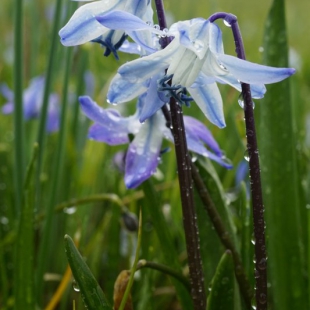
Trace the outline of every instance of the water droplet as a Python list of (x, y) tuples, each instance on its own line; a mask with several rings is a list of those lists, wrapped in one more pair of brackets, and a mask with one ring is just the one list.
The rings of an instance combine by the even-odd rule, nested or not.
[(258, 265), (257, 265), (260, 270), (265, 270), (267, 266), (267, 262), (265, 258), (263, 258), (259, 261)]
[(194, 42), (193, 40), (194, 49), (195, 47), (196, 51), (199, 51), (203, 49), (204, 48), (204, 44), (203, 42), (199, 40), (195, 40)]
[(247, 149), (244, 153), (244, 158), (248, 163), (250, 158), (249, 153)]
[(80, 292), (80, 289), (75, 279), (73, 279), (72, 286), (74, 291), (76, 292)]
[(259, 295), (259, 300), (260, 304), (264, 304), (268, 301), (267, 300), (266, 294), (262, 293)]
[(238, 103), (241, 108), (243, 109), (244, 107), (244, 101), (242, 97), (242, 94), (238, 99)]
[(223, 21), (225, 26), (230, 27), (231, 27), (231, 24), (227, 21), (224, 19)]
[(165, 28), (161, 31), (163, 32), (162, 36), (163, 38), (169, 36), (169, 30), (166, 28)]
[(258, 50), (260, 51), (258, 52), (262, 52), (260, 53), (264, 52), (264, 47), (260, 46)]
[(160, 30), (160, 26), (157, 24), (156, 23), (153, 27), (157, 30)]
[(254, 237), (253, 239), (252, 237), (251, 242), (254, 246), (256, 242)]
[(65, 208), (63, 211), (63, 212), (70, 215), (75, 213), (77, 209), (75, 206), (71, 206), (73, 207)]
[(221, 63), (219, 65), (221, 69), (226, 70), (224, 71), (228, 71), (226, 67)]

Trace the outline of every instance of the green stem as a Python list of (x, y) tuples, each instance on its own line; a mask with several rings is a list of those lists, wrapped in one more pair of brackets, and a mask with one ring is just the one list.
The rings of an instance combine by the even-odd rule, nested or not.
[(23, 184), (25, 169), (25, 162), (24, 155), (25, 157), (24, 132), (23, 107), (23, 0), (15, 0), (14, 11), (15, 24), (14, 35), (14, 138), (15, 160), (14, 171), (15, 193), (15, 208), (16, 214), (19, 214), (21, 209), (23, 193)]

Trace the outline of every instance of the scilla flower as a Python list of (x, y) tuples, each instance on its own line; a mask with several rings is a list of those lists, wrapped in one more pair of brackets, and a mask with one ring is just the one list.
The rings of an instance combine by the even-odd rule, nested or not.
[[(125, 160), (125, 183), (128, 188), (134, 188), (138, 186), (155, 172), (159, 162), (163, 137), (173, 141), (170, 130), (166, 127), (166, 122), (160, 110), (142, 124), (139, 121), (139, 114), (145, 102), (146, 96), (140, 96), (136, 114), (129, 117), (123, 117), (114, 109), (104, 109), (100, 107), (88, 96), (83, 96), (79, 98), (82, 109), (85, 115), (95, 122), (89, 129), (89, 138), (112, 145), (129, 144)], [(226, 168), (231, 168), (231, 166), (225, 159), (217, 143), (207, 128), (200, 122), (194, 118), (185, 116), (184, 119), (189, 150), (201, 155), (209, 158), (217, 162)], [(128, 135), (133, 133), (134, 139), (130, 142)], [(210, 152), (204, 145), (205, 143), (211, 150)]]
[[(130, 95), (130, 84), (134, 83), (144, 87), (143, 82), (147, 81), (151, 78), (160, 74), (164, 75), (164, 71), (167, 70), (166, 77), (167, 80), (172, 77), (171, 83), (172, 88), (186, 87), (191, 96), (211, 122), (222, 128), (225, 124), (223, 112), (222, 101), (216, 82), (228, 84), (241, 91), (241, 82), (251, 84), (252, 98), (262, 98), (266, 90), (264, 84), (274, 83), (282, 80), (293, 74), (296, 70), (289, 68), (275, 68), (256, 64), (231, 56), (224, 54), (221, 30), (217, 25), (207, 20), (201, 18), (197, 18), (188, 21), (184, 21), (173, 24), (169, 30), (169, 35), (174, 38), (171, 43), (165, 48), (147, 56), (127, 63), (119, 68), (118, 73), (117, 83), (122, 85), (122, 96)], [(128, 87), (124, 87), (127, 83)]]
[[(24, 91), (23, 96), (23, 107), (25, 121), (30, 119), (39, 118), (43, 102), (43, 94), (45, 81), (44, 77), (37, 77), (32, 79), (30, 84), (28, 88)], [(59, 98), (57, 94), (50, 94), (48, 104), (48, 111), (46, 129), (49, 132), (53, 132), (58, 130), (59, 126)], [(14, 95), (12, 91), (8, 88), (6, 84), (2, 84), (0, 87), (0, 91), (2, 94), (8, 101), (2, 108), (2, 114), (11, 114), (14, 110)]]
[[(103, 17), (116, 10), (128, 12), (133, 14), (146, 21), (152, 21), (153, 12), (151, 7), (150, 0), (101, 0), (88, 3), (78, 8), (69, 21), (59, 32), (59, 35), (61, 39), (61, 43), (66, 46), (73, 46), (82, 44), (90, 41), (97, 42), (104, 46), (106, 49), (105, 56), (108, 56), (111, 52), (118, 58), (116, 51), (121, 45), (126, 37), (123, 29), (121, 30), (111, 29), (100, 24), (94, 16)], [(126, 24), (124, 21), (124, 27)]]

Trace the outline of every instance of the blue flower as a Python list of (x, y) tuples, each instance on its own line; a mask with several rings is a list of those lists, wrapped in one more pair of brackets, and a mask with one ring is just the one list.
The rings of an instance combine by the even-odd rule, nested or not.
[[(173, 37), (172, 42), (164, 49), (127, 63), (120, 67), (118, 71), (118, 76), (112, 82), (111, 89), (114, 89), (114, 94), (117, 87), (112, 83), (117, 83), (117, 85), (122, 85), (122, 97), (131, 96), (131, 91), (134, 87), (135, 92), (138, 93), (142, 91), (138, 86), (144, 89), (146, 81), (155, 76), (164, 75), (164, 71), (167, 70), (166, 79), (171, 79), (172, 87), (186, 87), (191, 96), (210, 121), (220, 127), (224, 127), (225, 123), (223, 111), (223, 105), (221, 96), (217, 86), (217, 82), (228, 84), (240, 91), (241, 91), (241, 82), (251, 84), (252, 98), (262, 98), (266, 91), (265, 84), (278, 82), (288, 77), (296, 71), (290, 68), (275, 68), (256, 64), (228, 55), (224, 54), (221, 30), (217, 25), (199, 17), (188, 21), (184, 21), (173, 24), (169, 30), (169, 35)], [(114, 104), (122, 101), (113, 101)]]
[[(116, 19), (112, 13), (121, 11), (130, 13), (140, 18), (145, 21), (151, 21), (153, 13), (150, 2), (150, 0), (101, 0), (86, 4), (77, 9), (66, 25), (58, 32), (61, 39), (61, 43), (65, 46), (73, 46), (82, 44), (91, 41), (99, 43), (106, 48), (105, 56), (108, 56), (112, 52), (117, 59), (118, 57), (116, 51), (122, 44), (126, 37), (124, 27), (126, 28), (126, 21), (122, 20), (123, 25), (122, 29), (118, 30), (114, 27), (110, 27), (109, 21)], [(103, 18), (107, 24), (104, 26), (98, 22), (96, 18)]]
[[(154, 114), (143, 123), (139, 121), (140, 114), (146, 102), (146, 95), (139, 97), (137, 113), (129, 117), (123, 117), (114, 109), (104, 109), (100, 107), (88, 96), (83, 96), (79, 98), (82, 109), (85, 115), (95, 122), (90, 128), (88, 137), (97, 141), (104, 142), (110, 145), (129, 144), (125, 160), (125, 183), (128, 188), (134, 188), (138, 186), (155, 172), (159, 162), (163, 138), (173, 141), (172, 135), (166, 124), (164, 117), (160, 111)], [(217, 143), (207, 128), (200, 122), (194, 118), (185, 116), (184, 118), (188, 147), (191, 151), (214, 160), (226, 168), (231, 168), (231, 166), (225, 159)], [(130, 143), (128, 135), (133, 134), (134, 138)], [(205, 144), (211, 149), (206, 149)]]
[[(28, 88), (24, 90), (23, 97), (23, 106), (24, 116), (25, 120), (39, 118), (43, 102), (43, 94), (45, 81), (44, 77), (40, 76), (32, 79)], [(58, 95), (53, 93), (54, 94), (50, 94), (48, 104), (48, 111), (46, 129), (49, 132), (56, 132), (59, 128), (59, 99)], [(6, 84), (0, 84), (0, 91), (2, 94), (8, 101), (2, 108), (2, 114), (11, 114), (14, 110), (14, 93), (10, 90)]]

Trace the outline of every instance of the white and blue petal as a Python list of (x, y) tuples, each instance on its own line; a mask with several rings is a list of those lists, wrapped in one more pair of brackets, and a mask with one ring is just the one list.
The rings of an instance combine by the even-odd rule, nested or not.
[(189, 87), (188, 90), (190, 94), (194, 100), (201, 110), (209, 120), (210, 122), (214, 124), (220, 128), (226, 127), (223, 109), (223, 103), (221, 95), (217, 86), (215, 82), (213, 83), (206, 83), (205, 85), (198, 87)]
[(221, 157), (224, 155), (223, 154), (218, 144), (214, 138), (211, 133), (205, 125), (196, 119), (192, 117), (188, 116), (184, 116), (184, 123), (186, 131), (187, 134), (193, 136), (197, 137), (197, 139), (201, 141), (207, 145), (217, 156)]
[(97, 141), (106, 143), (110, 145), (117, 145), (129, 143), (128, 132), (121, 131), (117, 128), (110, 127), (108, 126), (104, 126), (98, 123), (94, 123), (89, 129), (88, 136), (89, 138)]
[(98, 15), (107, 13), (112, 10), (118, 9), (122, 9), (126, 3), (121, 0), (116, 1), (98, 1), (91, 3), (86, 4), (77, 9), (71, 18), (65, 26), (59, 31), (59, 35), (61, 39), (61, 43), (66, 46), (70, 46), (79, 45), (90, 41), (99, 37), (107, 31), (111, 30), (105, 27), (104, 27), (96, 20), (95, 16)]
[(291, 68), (278, 68), (261, 65), (257, 64), (244, 60), (229, 55), (221, 54), (217, 54), (216, 56), (220, 65), (224, 66), (232, 75), (241, 82), (251, 84), (267, 84), (279, 82), (295, 73), (295, 69)]
[(161, 120), (155, 115), (142, 125), (140, 131), (136, 135), (134, 139), (131, 143), (128, 149), (126, 157), (125, 176), (125, 183), (128, 188), (134, 188), (140, 185), (144, 181), (150, 177), (155, 172), (158, 165), (160, 152), (162, 141), (163, 135), (160, 130), (158, 130)]
[(90, 97), (86, 96), (80, 96), (79, 100), (83, 113), (93, 121), (111, 129), (116, 129), (121, 132), (128, 132), (129, 119), (121, 117), (117, 110), (111, 109), (104, 109), (98, 106)]
[(116, 75), (112, 80), (107, 94), (107, 98), (108, 102), (112, 104), (116, 104), (130, 101), (131, 100), (146, 92), (148, 88), (149, 84), (149, 81), (143, 81), (139, 83), (123, 78), (120, 74), (116, 74)]
[(140, 83), (156, 75), (164, 70), (168, 67), (172, 60), (176, 51), (178, 50), (179, 44), (177, 40), (173, 40), (166, 48), (148, 56), (143, 57), (139, 59), (134, 60), (123, 65), (119, 68), (118, 73), (123, 77), (128, 80), (132, 83)]

